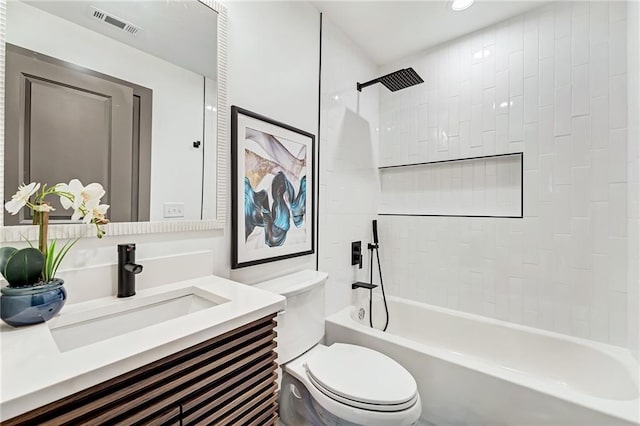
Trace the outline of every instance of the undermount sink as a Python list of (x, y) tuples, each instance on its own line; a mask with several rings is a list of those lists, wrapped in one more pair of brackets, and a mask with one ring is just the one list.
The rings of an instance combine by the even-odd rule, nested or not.
[(197, 288), (186, 288), (179, 291), (173, 291), (140, 298), (136, 296), (125, 299), (114, 299), (97, 309), (89, 309), (83, 312), (75, 312), (69, 315), (62, 321), (52, 321), (48, 323), (52, 337), (61, 352), (65, 352), (127, 333), (168, 321), (204, 310), (213, 308), (221, 304), (230, 301), (211, 293), (205, 292)]

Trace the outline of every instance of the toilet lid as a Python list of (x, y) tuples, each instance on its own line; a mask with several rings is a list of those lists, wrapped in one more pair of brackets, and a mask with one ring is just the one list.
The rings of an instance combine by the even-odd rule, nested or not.
[[(411, 374), (403, 367), (395, 361), (382, 353), (366, 348), (353, 345), (336, 343), (309, 359), (306, 364), (306, 370), (312, 382), (322, 391), (329, 396), (346, 403), (353, 402), (359, 407), (363, 405), (386, 406), (394, 406), (396, 410), (405, 409), (415, 403), (417, 396), (417, 385)], [(381, 411), (389, 411), (387, 408)]]

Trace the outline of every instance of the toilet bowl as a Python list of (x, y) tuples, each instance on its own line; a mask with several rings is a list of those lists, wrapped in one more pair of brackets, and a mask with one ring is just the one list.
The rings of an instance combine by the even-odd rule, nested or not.
[[(314, 412), (305, 414), (315, 414), (324, 420), (342, 420), (342, 422), (327, 421), (320, 424), (360, 425), (377, 426), (415, 424), (421, 413), (421, 404), (415, 380), (405, 369), (392, 359), (376, 351), (355, 345), (336, 343), (330, 346), (317, 345), (308, 352), (283, 366), (283, 384), (280, 393), (282, 420), (291, 425), (300, 425), (300, 416), (291, 416), (287, 409), (296, 413), (305, 412), (296, 405), (304, 407), (308, 402), (304, 400), (300, 387), (300, 383), (308, 393), (307, 399), (312, 399), (315, 404), (311, 404)], [(298, 381), (285, 380), (289, 376)]]
[(416, 382), (409, 372), (391, 358), (379, 352), (357, 345), (338, 343), (328, 346), (319, 343), (324, 335), (324, 284), (328, 275), (322, 272), (304, 271), (258, 284), (258, 288), (284, 295), (287, 299), (287, 308), (277, 318), (278, 362), (282, 369), (282, 378), (279, 399), (280, 420), (287, 426), (326, 425), (408, 426), (416, 424), (421, 414), (421, 404)]

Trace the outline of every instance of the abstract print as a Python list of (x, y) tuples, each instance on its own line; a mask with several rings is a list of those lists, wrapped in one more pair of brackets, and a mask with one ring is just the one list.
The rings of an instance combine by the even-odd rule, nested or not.
[(287, 241), (297, 243), (306, 241), (305, 217), (306, 213), (307, 179), (307, 145), (277, 137), (270, 134), (246, 127), (245, 142), (244, 211), (245, 225), (245, 243), (255, 248), (284, 246)]

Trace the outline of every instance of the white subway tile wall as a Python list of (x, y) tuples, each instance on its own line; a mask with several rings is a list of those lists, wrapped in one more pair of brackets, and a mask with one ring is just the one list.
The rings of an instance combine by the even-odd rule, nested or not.
[[(380, 221), (381, 254), (386, 281), (390, 294), (622, 346), (628, 345), (627, 286), (627, 41), (625, 1), (603, 2), (568, 2), (549, 5), (383, 68), (385, 72), (412, 65), (426, 83), (392, 94), (382, 90), (380, 98), (380, 166), (386, 166), (524, 151), (524, 219), (381, 216)], [(422, 208), (441, 209), (459, 190), (453, 178), (445, 186), (427, 172), (404, 175), (393, 209), (412, 208), (408, 194), (419, 188), (440, 186), (441, 195), (424, 198)], [(515, 184), (512, 177), (502, 180), (487, 168), (482, 172), (460, 169), (460, 179), (471, 179), (473, 188)], [(481, 207), (497, 201), (493, 192), (484, 190), (481, 195), (466, 201)], [(381, 212), (388, 208), (384, 185)]]
[[(350, 283), (368, 280), (368, 259), (365, 254), (363, 270), (351, 264), (351, 241), (362, 241), (366, 253), (366, 244), (371, 241), (371, 220), (375, 219), (378, 206), (379, 182), (377, 169), (379, 100), (377, 85), (366, 88), (360, 93), (356, 91), (356, 81), (367, 81), (378, 76), (377, 66), (336, 26), (325, 16), (323, 21), (321, 123), (319, 142), (320, 155), (319, 240), (319, 269), (329, 273), (325, 294), (325, 313), (329, 315), (349, 305), (354, 295)], [(410, 151), (416, 155), (421, 149), (417, 136), (418, 132), (426, 133), (426, 125), (419, 129), (418, 124), (426, 112), (419, 109), (413, 109), (410, 117), (405, 118), (406, 133), (412, 135), (413, 142), (404, 146), (406, 156)]]

